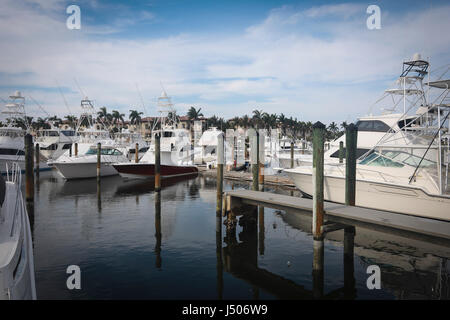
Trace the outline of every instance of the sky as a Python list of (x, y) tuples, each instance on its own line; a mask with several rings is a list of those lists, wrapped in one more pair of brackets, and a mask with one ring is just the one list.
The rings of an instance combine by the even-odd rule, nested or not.
[[(136, 109), (149, 116), (157, 115), (157, 99), (163, 87), (171, 97), (178, 114), (183, 115), (192, 106), (200, 109), (205, 116), (217, 115), (226, 119), (251, 113), (256, 109), (293, 117), (303, 121), (350, 122), (367, 114), (373, 104), (400, 74), (403, 62), (417, 52), (430, 61), (432, 72), (450, 61), (450, 1), (382, 1), (378, 0), (349, 2), (327, 1), (260, 1), (206, 0), (105, 1), (25, 0), (0, 0), (0, 96), (2, 105), (15, 90), (20, 90), (26, 97), (27, 115), (38, 116), (80, 114), (80, 101), (85, 95), (93, 100), (97, 108), (104, 106), (109, 110), (118, 110), (128, 115), (130, 109)], [(366, 25), (368, 5), (379, 5), (381, 13), (381, 29), (369, 30)], [(73, 4), (80, 6), (81, 29), (68, 29), (66, 8)]]

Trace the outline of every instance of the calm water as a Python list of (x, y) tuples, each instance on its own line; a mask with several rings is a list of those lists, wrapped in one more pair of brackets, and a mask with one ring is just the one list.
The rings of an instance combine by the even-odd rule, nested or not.
[[(216, 192), (214, 179), (202, 177), (164, 181), (159, 208), (156, 202), (153, 181), (123, 180), (119, 177), (104, 178), (98, 194), (96, 180), (65, 181), (54, 172), (41, 175), (37, 186), (35, 216), (33, 229), (37, 292), (39, 299), (250, 299), (311, 298), (313, 288), (311, 218), (307, 215), (260, 208), (260, 226), (247, 228), (243, 220), (238, 224), (235, 235), (227, 235), (223, 225), (216, 233)], [(354, 285), (344, 291), (343, 231), (329, 233), (325, 244), (324, 297), (329, 298), (383, 299), (449, 298), (449, 248), (357, 227), (355, 236)], [(381, 266), (382, 290), (370, 290), (366, 288), (367, 267), (374, 264)], [(66, 286), (66, 267), (77, 264), (81, 269), (81, 290), (68, 290)], [(224, 190), (248, 188), (248, 184), (225, 182)], [(290, 191), (271, 190), (289, 195)]]

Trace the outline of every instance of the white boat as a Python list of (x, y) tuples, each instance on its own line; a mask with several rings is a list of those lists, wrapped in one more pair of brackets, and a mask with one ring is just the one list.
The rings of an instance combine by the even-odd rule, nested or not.
[[(69, 179), (92, 178), (97, 176), (97, 144), (93, 144), (83, 155), (72, 156), (72, 157), (64, 155), (53, 162), (53, 165), (65, 179)], [(109, 176), (118, 174), (118, 173), (111, 164), (121, 162), (128, 162), (128, 158), (119, 150), (114, 146), (116, 145), (107, 143), (111, 141), (99, 141), (101, 144), (101, 159), (100, 176)]]
[(203, 163), (215, 162), (217, 158), (217, 150), (218, 136), (223, 132), (215, 127), (211, 127), (204, 131), (197, 143), (198, 147), (195, 151), (200, 153), (200, 157)]
[[(1, 113), (6, 116), (9, 123), (6, 127), (0, 127), (0, 171), (3, 175), (6, 171), (6, 165), (14, 162), (18, 164), (23, 172), (25, 169), (25, 153), (24, 138), (27, 132), (30, 131), (28, 123), (25, 116), (25, 97), (22, 96), (20, 91), (16, 91), (13, 95), (9, 96), (11, 102), (7, 103)], [(41, 171), (50, 169), (46, 163), (45, 159), (41, 159), (39, 166)], [(26, 129), (18, 126), (14, 126), (14, 124), (18, 125), (19, 121)]]
[(33, 249), (30, 225), (26, 208), (22, 195), (21, 188), (21, 170), (17, 163), (7, 165), (8, 173), (7, 171), (6, 182), (0, 175), (0, 203), (1, 207), (0, 212), (0, 300), (11, 300), (36, 299)]
[(114, 139), (116, 142), (117, 148), (127, 155), (128, 159), (131, 161), (135, 161), (136, 145), (138, 143), (138, 160), (142, 158), (144, 154), (149, 150), (149, 144), (142, 137), (140, 133), (132, 132), (126, 129), (123, 129), (119, 132), (114, 134)]
[[(94, 123), (95, 111), (92, 101), (86, 98), (81, 101), (82, 114), (77, 125), (78, 140), (77, 145), (77, 152), (68, 150), (63, 155), (51, 162), (52, 166), (56, 167), (60, 174), (67, 179), (92, 178), (97, 176), (97, 144), (101, 142), (101, 161), (100, 176), (107, 176), (119, 174), (111, 165), (112, 163), (128, 161), (126, 156), (117, 146), (116, 141), (110, 138), (109, 132), (103, 129), (103, 124), (99, 123)], [(86, 129), (82, 130), (80, 128), (82, 124), (88, 125)]]
[[(193, 149), (192, 151), (189, 131), (185, 129), (177, 128), (176, 123), (175, 111), (171, 101), (164, 90), (158, 100), (160, 116), (154, 125), (152, 132), (152, 142), (149, 149), (138, 163), (127, 161), (113, 165), (122, 177), (127, 178), (144, 178), (153, 177), (155, 173), (155, 147), (154, 143), (156, 134), (160, 135), (160, 173), (163, 178), (178, 176), (189, 175), (198, 173), (198, 169), (193, 163)], [(161, 129), (156, 129), (159, 123)]]
[(35, 140), (35, 145), (39, 144), (40, 153), (46, 160), (51, 162), (55, 160), (65, 153), (67, 150), (71, 149), (74, 143), (78, 142), (78, 137), (75, 130), (64, 130), (52, 126), (52, 128), (48, 129), (44, 129), (38, 130)]
[[(413, 110), (414, 103), (397, 122), (406, 124), (399, 131), (389, 130), (371, 151), (367, 152), (357, 163), (356, 178), (356, 205), (371, 208), (450, 221), (450, 196), (448, 192), (449, 166), (449, 159), (450, 149), (448, 139), (442, 139), (448, 134), (450, 126), (449, 122), (450, 108), (447, 97), (449, 90), (450, 80), (440, 80), (428, 83), (429, 87), (445, 89), (443, 93), (439, 94), (433, 103), (427, 101), (424, 91), (418, 92), (420, 105), (416, 110), (415, 116), (406, 116), (409, 109)], [(345, 164), (329, 164), (324, 165), (324, 200), (343, 203), (345, 199)], [(309, 195), (313, 195), (312, 166), (301, 166), (294, 169), (285, 170), (299, 189), (304, 193)], [(410, 71), (402, 73), (401, 81), (404, 85), (409, 80), (421, 81), (426, 73), (428, 63), (420, 59), (404, 62), (404, 68)], [(403, 99), (407, 100), (404, 94)]]

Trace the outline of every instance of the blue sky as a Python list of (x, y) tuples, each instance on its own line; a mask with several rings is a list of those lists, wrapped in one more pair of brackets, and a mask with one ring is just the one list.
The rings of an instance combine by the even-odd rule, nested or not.
[[(156, 100), (161, 91), (160, 81), (172, 99), (179, 114), (184, 114), (190, 106), (200, 107), (206, 116), (216, 115), (229, 118), (259, 109), (271, 113), (282, 113), (307, 121), (351, 121), (367, 113), (371, 105), (401, 72), (401, 62), (417, 52), (431, 59), (432, 68), (449, 63), (450, 44), (449, 27), (450, 4), (446, 1), (359, 1), (353, 2), (303, 1), (126, 1), (2, 0), (0, 4), (0, 36), (2, 54), (0, 58), (0, 98), (5, 99), (13, 90), (22, 90), (26, 96), (33, 98), (51, 114), (66, 115), (67, 111), (60, 87), (72, 113), (79, 113), (80, 94), (74, 79), (78, 82), (83, 92), (95, 101), (96, 106), (117, 109), (127, 114), (129, 109), (143, 109), (137, 88), (141, 91), (148, 116), (156, 114)], [(66, 25), (66, 6), (77, 3), (81, 9), (81, 30), (67, 30)], [(381, 30), (368, 30), (366, 7), (376, 3), (381, 9)], [(30, 98), (27, 102), (28, 113), (38, 116), (45, 116)]]

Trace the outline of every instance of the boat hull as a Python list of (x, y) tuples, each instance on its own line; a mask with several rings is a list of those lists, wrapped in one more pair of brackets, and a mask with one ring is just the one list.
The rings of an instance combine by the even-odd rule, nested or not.
[[(113, 166), (123, 178), (143, 178), (154, 177), (155, 173), (155, 164), (139, 163), (131, 163), (129, 164), (114, 164)], [(186, 175), (197, 174), (199, 170), (194, 166), (184, 166), (164, 165), (160, 165), (160, 173), (161, 177), (173, 177)]]
[[(356, 192), (355, 205), (358, 206), (394, 212), (431, 218), (450, 221), (450, 197), (430, 195), (419, 188), (412, 188), (400, 185), (372, 181), (356, 180)], [(340, 203), (345, 203), (345, 177), (324, 176), (324, 200)], [(309, 195), (313, 195), (313, 187), (312, 174), (305, 172), (295, 172), (286, 170), (296, 186), (302, 193)]]
[[(66, 179), (74, 179), (93, 178), (97, 176), (97, 163), (93, 162), (87, 163), (78, 162), (68, 163), (62, 163), (54, 162), (52, 167), (56, 167), (60, 174)], [(100, 177), (108, 176), (117, 175), (118, 173), (111, 164), (103, 163), (102, 162), (100, 170)]]

